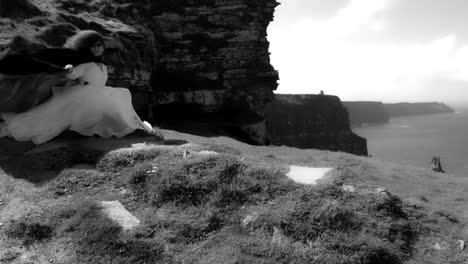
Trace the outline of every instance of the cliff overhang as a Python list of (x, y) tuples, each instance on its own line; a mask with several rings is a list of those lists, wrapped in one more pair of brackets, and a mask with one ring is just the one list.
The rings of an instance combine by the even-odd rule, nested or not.
[[(245, 0), (171, 1), (167, 0), (154, 2), (145, 0), (129, 1), (122, 0), (102, 1), (52, 0), (43, 1), (34, 0), (4, 0), (1, 7), (5, 7), (7, 11), (0, 13), (0, 50), (19, 47), (10, 44), (15, 35), (21, 35), (38, 43), (38, 47), (63, 45), (66, 39), (79, 30), (92, 29), (107, 35), (105, 61), (109, 66), (109, 86), (128, 87), (132, 91), (134, 107), (143, 118), (161, 122), (179, 122), (189, 116), (193, 119), (198, 117), (187, 113), (195, 107), (205, 116), (218, 116), (222, 113), (229, 113), (222, 118), (211, 118), (222, 126), (227, 124), (247, 133), (252, 142), (264, 145), (266, 137), (264, 130), (265, 106), (273, 97), (273, 90), (277, 88), (278, 73), (270, 64), (268, 39), (266, 31), (278, 3), (274, 0), (249, 1)], [(247, 113), (254, 114), (248, 118), (242, 118)], [(237, 112), (232, 109), (242, 109), (246, 111)], [(179, 111), (171, 112), (175, 107)]]

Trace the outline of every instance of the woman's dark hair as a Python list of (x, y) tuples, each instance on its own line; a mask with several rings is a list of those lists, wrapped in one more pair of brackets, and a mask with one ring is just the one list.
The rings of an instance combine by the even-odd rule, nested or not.
[(64, 46), (64, 47), (73, 49), (78, 51), (89, 52), (89, 49), (98, 42), (100, 42), (104, 43), (104, 37), (99, 33), (93, 30), (83, 30), (68, 39)]

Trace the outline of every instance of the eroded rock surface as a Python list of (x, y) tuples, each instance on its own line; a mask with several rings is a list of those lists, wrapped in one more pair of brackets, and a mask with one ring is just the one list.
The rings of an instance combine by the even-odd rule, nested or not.
[(154, 16), (156, 36), (160, 45), (159, 56), (153, 78), (153, 85), (156, 96), (157, 111), (165, 112), (168, 107), (173, 115), (165, 115), (158, 117), (164, 120), (187, 116), (188, 109), (198, 108), (198, 112), (222, 112), (225, 119), (237, 123), (240, 128), (253, 136), (258, 143), (264, 143), (265, 133), (254, 126), (266, 126), (263, 122), (265, 104), (272, 99), (272, 92), (277, 86), (278, 73), (274, 70), (270, 63), (266, 33), (267, 26), (273, 18), (273, 13), (277, 3), (273, 0), (254, 1), (240, 0), (223, 1), (196, 1), (183, 7), (173, 5), (153, 4), (151, 11)]

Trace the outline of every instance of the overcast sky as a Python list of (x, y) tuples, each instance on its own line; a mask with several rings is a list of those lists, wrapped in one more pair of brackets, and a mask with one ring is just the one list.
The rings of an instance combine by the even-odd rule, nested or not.
[(321, 89), (327, 94), (337, 95), (343, 100), (368, 100), (390, 102), (441, 101), (450, 103), (468, 102), (468, 0), (279, 0), (282, 4), (276, 8), (275, 20), (268, 28), (272, 64), (280, 72), (280, 85), (276, 93), (319, 93)]

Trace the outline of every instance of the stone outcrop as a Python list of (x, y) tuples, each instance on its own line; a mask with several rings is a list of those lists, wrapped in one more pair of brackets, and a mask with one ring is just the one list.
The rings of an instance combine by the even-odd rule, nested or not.
[[(92, 29), (107, 35), (105, 60), (109, 66), (109, 86), (126, 87), (132, 91), (135, 108), (144, 119), (153, 119), (160, 122), (177, 122), (181, 119), (207, 117), (213, 122), (234, 127), (249, 135), (251, 141), (261, 144), (265, 143), (264, 106), (270, 101), (277, 86), (278, 74), (270, 64), (266, 31), (268, 24), (272, 21), (274, 10), (278, 3), (274, 0), (203, 0), (157, 1), (135, 0), (88, 1), (68, 0), (6, 0), (1, 2), (0, 10), (0, 51), (6, 49), (14, 35), (21, 35), (38, 43), (38, 46), (62, 46), (67, 38), (79, 30)], [(14, 49), (19, 47), (9, 46)]]
[(352, 102), (343, 102), (347, 109), (349, 114), (350, 124), (352, 126), (360, 126), (366, 124), (377, 124), (386, 123), (389, 121), (390, 117), (386, 110), (385, 110), (383, 102), (359, 101), (354, 101)]
[(284, 145), (302, 148), (313, 148), (347, 152), (359, 155), (368, 155), (366, 139), (358, 136), (351, 131), (349, 121), (348, 113), (339, 98), (335, 96), (317, 95), (298, 95), (276, 94), (276, 98), (274, 102), (269, 105), (267, 109), (267, 132), (269, 136), (271, 145)]

